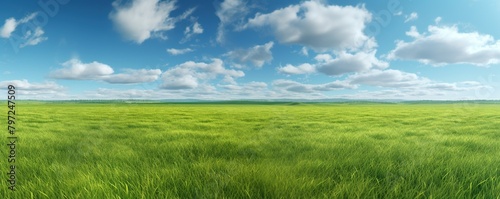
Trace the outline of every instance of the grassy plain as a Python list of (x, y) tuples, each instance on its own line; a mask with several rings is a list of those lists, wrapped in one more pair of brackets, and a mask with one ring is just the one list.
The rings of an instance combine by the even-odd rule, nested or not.
[[(500, 105), (490, 104), (288, 104), (138, 104), (112, 103), (23, 103), (19, 101), (17, 107), (18, 150), (17, 155), (17, 192), (8, 191), (6, 180), (1, 181), (0, 195), (12, 198), (273, 198), (500, 198)], [(1, 164), (2, 180), (7, 178), (7, 146), (2, 144)], [(7, 143), (7, 131), (0, 137), (2, 143)]]

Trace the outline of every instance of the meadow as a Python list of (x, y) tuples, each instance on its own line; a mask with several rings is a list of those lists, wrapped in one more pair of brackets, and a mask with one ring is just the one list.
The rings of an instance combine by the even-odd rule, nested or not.
[[(7, 180), (0, 181), (2, 198), (224, 198), (473, 198), (500, 198), (500, 104), (420, 103), (391, 104), (375, 103), (245, 103), (240, 104), (164, 103), (72, 103), (28, 102), (18, 101), (16, 126), (19, 139), (17, 145), (17, 191), (8, 190)], [(7, 179), (7, 159), (8, 153), (6, 124), (2, 121), (2, 142), (0, 167), (2, 179)], [(7, 106), (2, 111), (6, 116)]]

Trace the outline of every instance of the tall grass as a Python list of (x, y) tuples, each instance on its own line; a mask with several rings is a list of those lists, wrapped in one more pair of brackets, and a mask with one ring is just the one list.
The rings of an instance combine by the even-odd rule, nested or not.
[[(0, 195), (13, 198), (382, 198), (500, 198), (500, 106), (486, 104), (465, 108), (451, 104), (355, 104), (276, 104), (272, 105), (176, 104), (27, 104), (19, 103), (16, 127), (18, 131), (17, 192), (8, 191), (6, 179), (1, 181)], [(2, 173), (8, 172), (7, 160), (0, 162)], [(1, 156), (8, 157), (5, 144)], [(0, 138), (2, 143), (7, 143), (6, 134)]]

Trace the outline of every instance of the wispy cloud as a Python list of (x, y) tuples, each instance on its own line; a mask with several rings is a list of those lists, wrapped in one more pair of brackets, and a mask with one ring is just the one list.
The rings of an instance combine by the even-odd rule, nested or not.
[(194, 50), (190, 48), (178, 49), (173, 48), (169, 48), (168, 50), (167, 48), (167, 52), (172, 55), (179, 55), (191, 52), (195, 51)]
[(190, 26), (186, 27), (186, 28), (184, 32), (184, 37), (181, 41), (180, 43), (183, 43), (187, 41), (192, 37), (197, 34), (202, 34), (204, 31), (203, 27), (197, 22), (195, 22), (191, 28)]
[(35, 18), (39, 14), (37, 12), (30, 14), (19, 20), (14, 19), (16, 18), (10, 18), (6, 19), (4, 25), (0, 29), (0, 37), (8, 39), (10, 38), (14, 40), (18, 43), (20, 48), (28, 46), (33, 46), (38, 44), (48, 39), (48, 38), (43, 36), (45, 32), (42, 27), (38, 26), (33, 30), (27, 30), (24, 32), (22, 37), (13, 34), (20, 25), (28, 23)]
[(405, 23), (419, 19), (418, 18), (418, 13), (414, 12), (413, 11), (410, 15), (406, 15), (405, 17), (405, 21), (404, 21)]
[(216, 41), (219, 43), (223, 43), (225, 38), (226, 27), (238, 21), (242, 21), (244, 16), (248, 15), (249, 9), (245, 1), (241, 0), (225, 0), (217, 7), (216, 14), (220, 21), (218, 26), (217, 31)]

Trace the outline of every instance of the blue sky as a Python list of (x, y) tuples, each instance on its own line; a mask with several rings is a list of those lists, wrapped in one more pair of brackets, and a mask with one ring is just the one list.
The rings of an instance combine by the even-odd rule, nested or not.
[(485, 99), (500, 99), (500, 30), (494, 21), (500, 17), (500, 2), (493, 0), (463, 0), (434, 2), (410, 0), (385, 0), (379, 1), (343, 0), (273, 1), (261, 0), (171, 1), (149, 0), (44, 0), (23, 2), (9, 0), (0, 2), (0, 86), (4, 88), (11, 83), (17, 86), (20, 99), (275, 99), (312, 99), (335, 98), (369, 99), (452, 100)]

